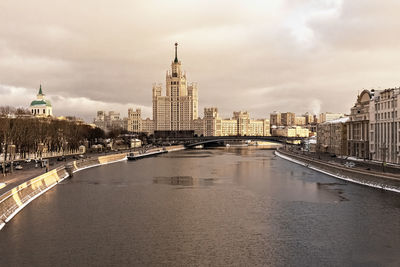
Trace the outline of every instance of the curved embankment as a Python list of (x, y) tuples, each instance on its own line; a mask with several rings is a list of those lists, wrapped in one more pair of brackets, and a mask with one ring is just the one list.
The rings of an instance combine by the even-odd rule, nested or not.
[(354, 169), (343, 166), (338, 165), (329, 163), (321, 160), (313, 159), (304, 156), (298, 155), (286, 151), (278, 150), (274, 153), (280, 157), (306, 167), (317, 171), (340, 179), (359, 184), (372, 187), (386, 190), (400, 193), (400, 179), (394, 175), (390, 174), (384, 174), (377, 172), (358, 169)]
[[(16, 214), (32, 201), (50, 189), (69, 176), (69, 174), (65, 166), (62, 166), (32, 179), (12, 189), (1, 196), (0, 197), (0, 230), (4, 227), (5, 223), (9, 222)], [(122, 154), (117, 154), (97, 157), (92, 159), (79, 160), (71, 162), (71, 171), (76, 172), (88, 168), (119, 161), (126, 159), (126, 153)]]
[[(70, 173), (74, 173), (89, 168), (121, 161), (128, 159), (126, 153), (121, 154), (116, 154), (74, 161), (66, 166), (63, 166), (50, 171), (32, 179), (12, 189), (1, 196), (0, 197), (0, 230), (21, 210), (32, 201), (68, 177)], [(176, 151), (186, 149), (181, 144), (176, 146), (171, 146), (164, 148), (168, 152)], [(153, 153), (160, 148), (158, 148), (147, 150), (144, 154)]]

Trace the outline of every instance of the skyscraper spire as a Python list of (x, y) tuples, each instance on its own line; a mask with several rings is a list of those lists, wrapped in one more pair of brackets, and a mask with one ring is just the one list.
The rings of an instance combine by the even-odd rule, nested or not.
[(177, 52), (177, 48), (178, 44), (176, 41), (175, 46), (175, 56), (174, 63), (178, 63)]

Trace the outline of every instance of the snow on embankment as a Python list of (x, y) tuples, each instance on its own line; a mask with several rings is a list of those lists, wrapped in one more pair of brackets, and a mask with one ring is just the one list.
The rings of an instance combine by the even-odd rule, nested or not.
[(276, 150), (275, 153), (278, 156), (284, 159), (306, 167), (314, 170), (334, 177), (343, 180), (367, 186), (400, 193), (400, 179), (377, 173), (370, 171), (364, 171), (357, 169), (353, 169), (342, 166), (332, 164), (319, 160), (315, 160), (290, 153)]

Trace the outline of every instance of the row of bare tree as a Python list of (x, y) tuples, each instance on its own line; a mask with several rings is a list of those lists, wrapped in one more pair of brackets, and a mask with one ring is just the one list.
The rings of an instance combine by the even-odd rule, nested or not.
[(43, 147), (47, 148), (47, 151), (54, 152), (77, 150), (84, 141), (93, 141), (97, 139), (105, 137), (104, 131), (98, 128), (93, 128), (88, 125), (66, 120), (60, 120), (45, 118), (37, 118), (29, 116), (17, 116), (13, 118), (5, 116), (0, 116), (0, 139), (1, 147), (6, 151), (0, 151), (2, 153), (8, 154), (8, 145), (15, 145), (15, 152), (20, 154), (22, 158), (31, 153), (36, 153)]

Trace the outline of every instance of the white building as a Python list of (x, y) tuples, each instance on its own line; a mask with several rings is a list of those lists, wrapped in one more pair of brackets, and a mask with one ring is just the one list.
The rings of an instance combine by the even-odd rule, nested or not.
[(45, 94), (43, 94), (41, 84), (37, 95), (37, 99), (31, 102), (30, 106), (30, 110), (32, 115), (37, 116), (44, 117), (53, 116), (52, 111), (52, 106), (50, 101), (45, 99)]

